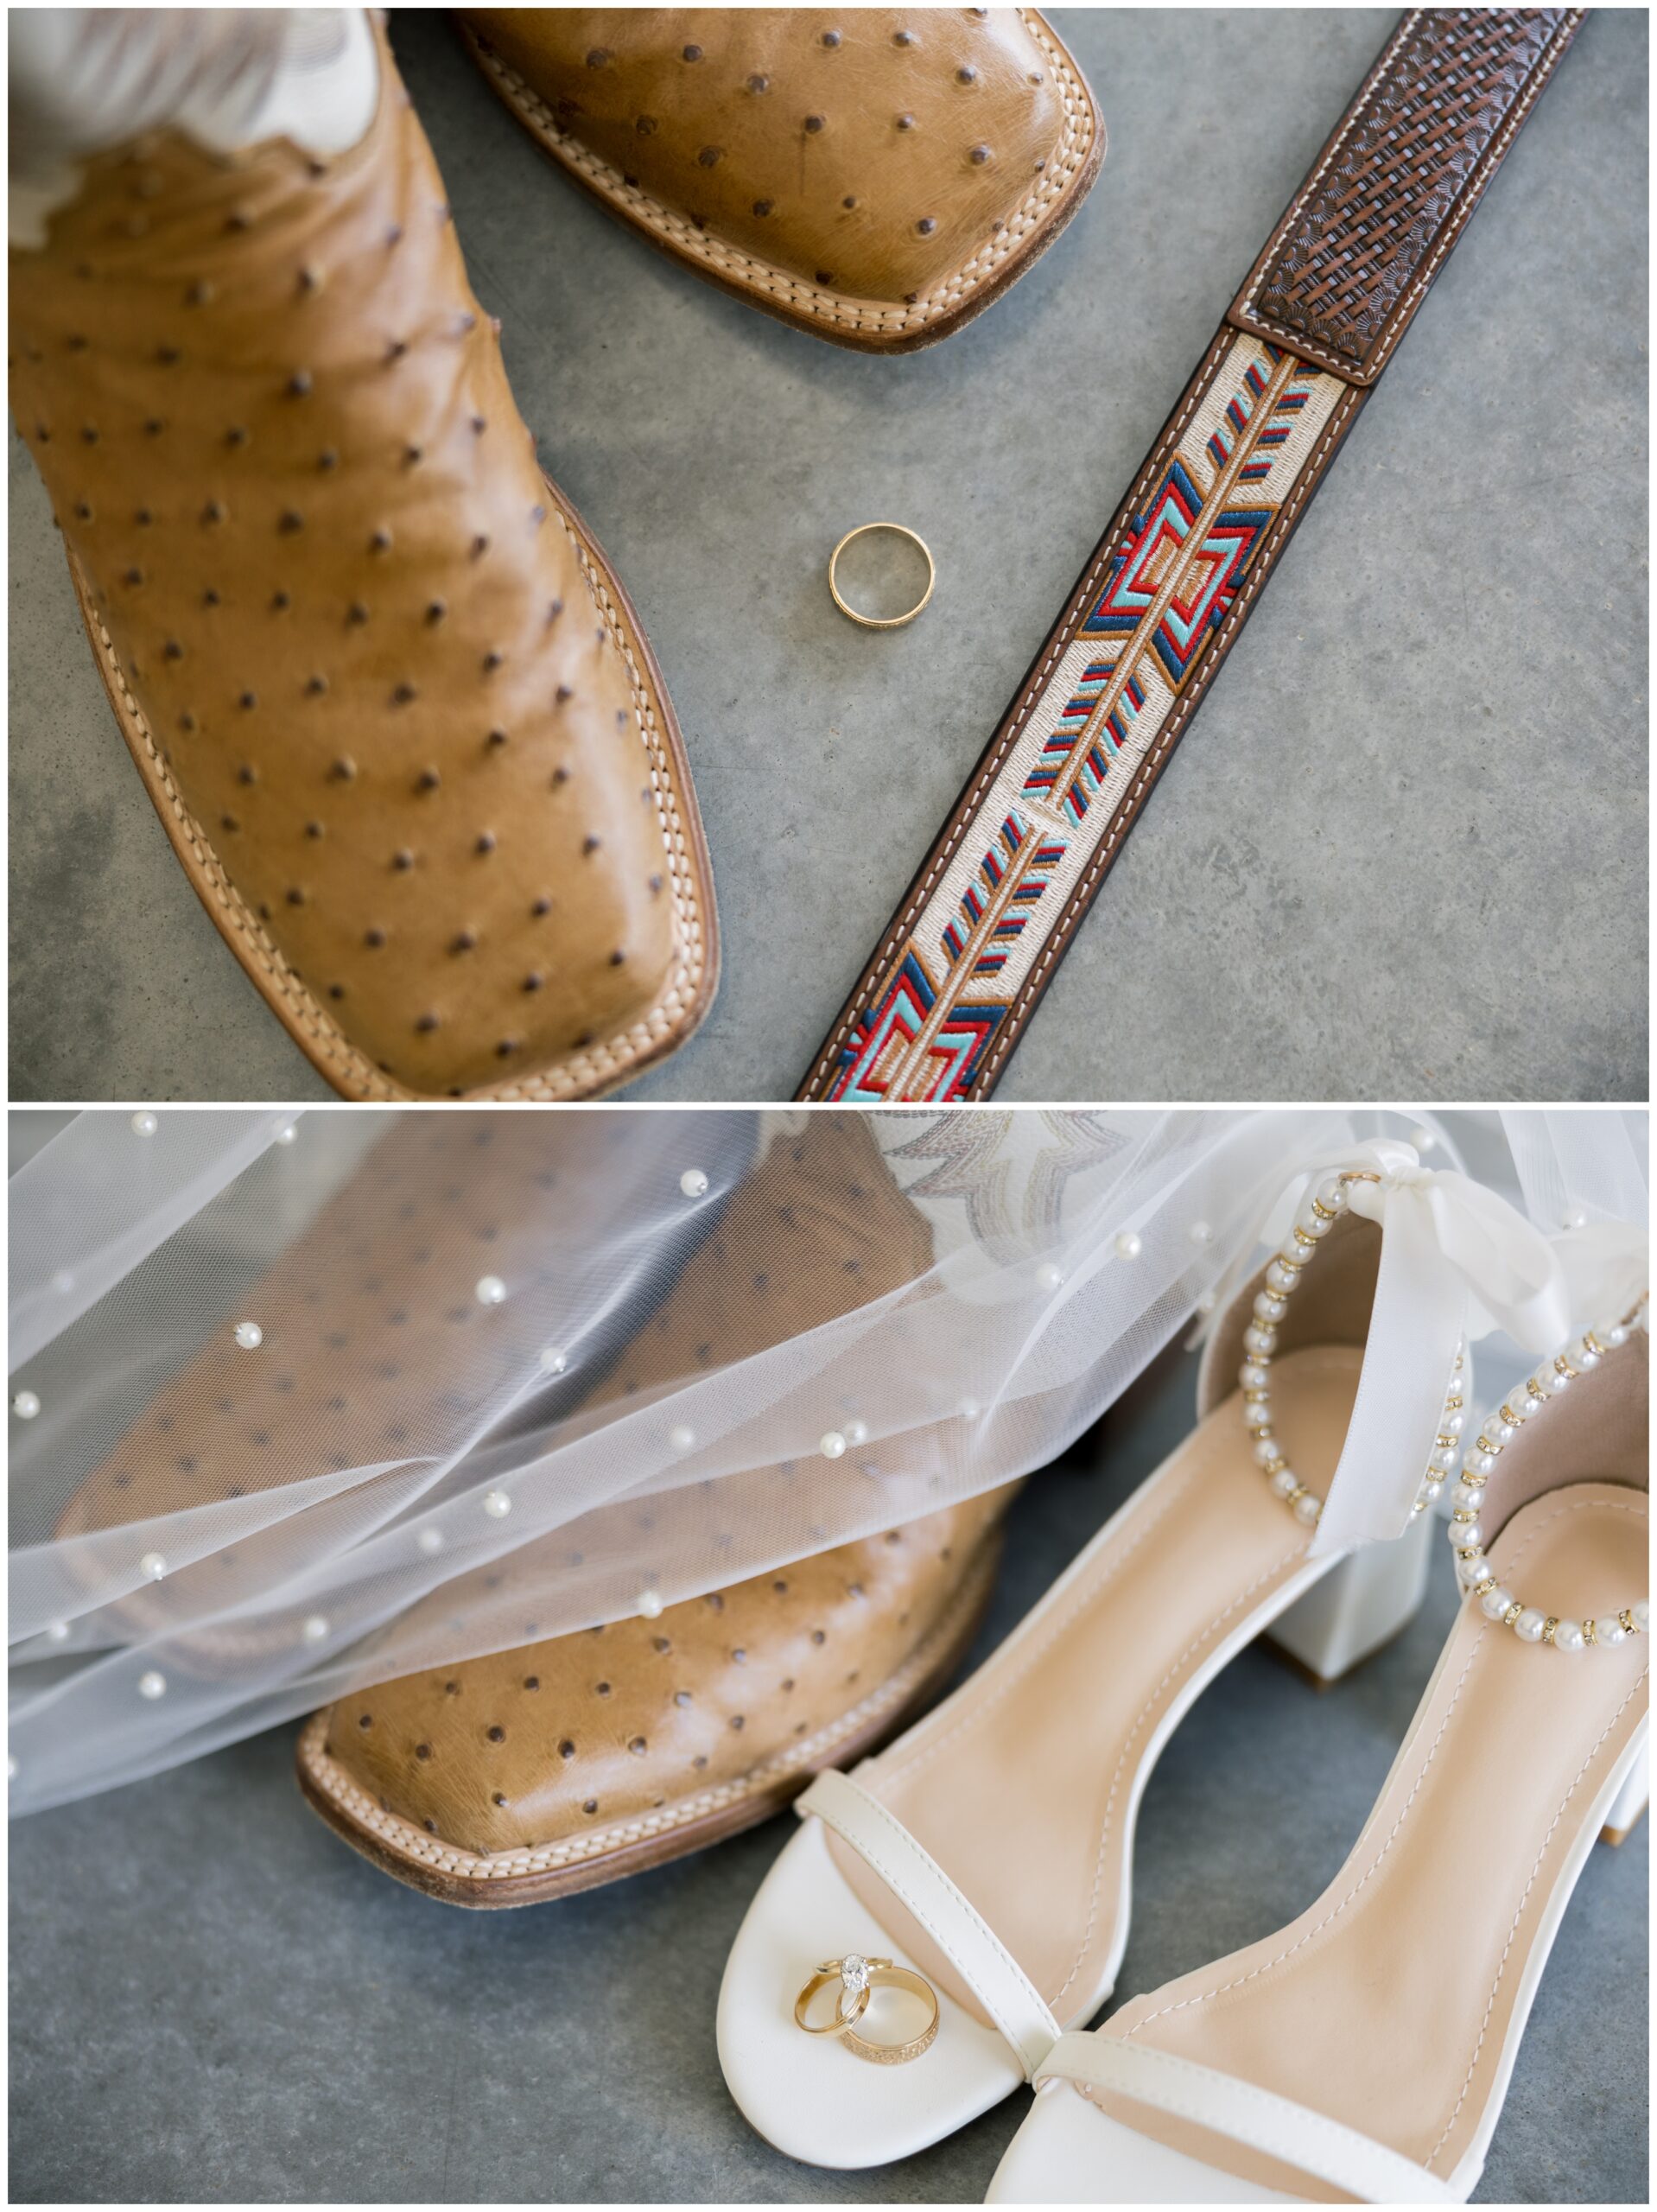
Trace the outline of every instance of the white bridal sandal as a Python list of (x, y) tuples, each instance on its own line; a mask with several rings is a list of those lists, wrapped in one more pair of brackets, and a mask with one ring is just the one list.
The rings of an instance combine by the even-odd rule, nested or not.
[(1552, 1250), (1512, 1210), (1458, 1174), (1424, 1172), (1410, 1147), (1381, 1142), (1317, 1165), (1296, 1182), (1266, 1226), (1275, 1255), (1221, 1302), (1201, 1370), (1198, 1426), (1110, 1521), (987, 1663), (930, 1716), (850, 1775), (821, 1774), (796, 1805), (803, 1820), (754, 1897), (727, 1961), (717, 2015), (720, 2057), (732, 2094), (755, 2129), (787, 2154), (824, 2167), (870, 2167), (915, 2152), (955, 2131), (1038, 2074), (1064, 2029), (1091, 2018), (1110, 1993), (1127, 1937), (1133, 1831), (1146, 1780), (1179, 1719), (1228, 1661), (1264, 1628), (1324, 1680), (1334, 1680), (1407, 1623), (1425, 1586), (1431, 1503), (1454, 1472), (1467, 1379), (1463, 1331), (1505, 1326), (1538, 1351), (1564, 1332), (1565, 1308)]
[(1345, 1865), (1322, 1897), (1279, 1934), (1130, 2003), (1097, 2032), (1064, 2034), (1036, 2069), (1037, 2099), (997, 2171), (988, 2199), (1003, 2202), (1465, 2202), (1480, 2178), (1533, 2000), (1564, 1910), (1597, 1835), (1620, 1843), (1647, 1800), (1647, 1361), (1641, 1306), (1571, 1340), (1483, 1420), (1466, 1454), (1449, 1532), (1464, 1605), (1378, 1802)]

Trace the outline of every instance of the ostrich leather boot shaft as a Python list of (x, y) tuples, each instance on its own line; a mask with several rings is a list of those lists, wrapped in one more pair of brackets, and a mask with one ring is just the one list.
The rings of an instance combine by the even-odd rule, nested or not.
[(186, 871), (231, 946), (316, 1066), (347, 1096), (583, 1096), (607, 1089), (683, 1039), (708, 1007), (717, 972), (711, 881), (678, 732), (635, 615), (590, 535), (543, 474), (509, 388), (495, 330), (472, 293), (435, 162), (381, 35), (379, 108), (364, 139), (326, 162), (278, 138), (226, 158), (172, 130), (92, 159), (77, 199), (53, 215), (44, 247), (10, 254), (11, 395), (16, 421), (50, 491), (95, 652), (127, 741)]
[(1006, 289), (1056, 238), (1085, 197), (1103, 159), (1106, 132), (1084, 78), (1050, 28), (1033, 10), (467, 10), (460, 21), (478, 60), (498, 95), (563, 170), (659, 247), (750, 304), (841, 344), (870, 351), (909, 351), (948, 335)]

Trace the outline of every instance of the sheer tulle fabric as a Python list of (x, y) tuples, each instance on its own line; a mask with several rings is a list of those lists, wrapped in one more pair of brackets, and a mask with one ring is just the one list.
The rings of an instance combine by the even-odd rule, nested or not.
[[(378, 1680), (668, 1605), (980, 1492), (1044, 1465), (1091, 1423), (1186, 1319), (1259, 1227), (1299, 1162), (1367, 1133), (1376, 1119), (1335, 1111), (778, 1114), (600, 1111), (81, 1114), (13, 1174), (11, 1192), (11, 1806), (27, 1811), (151, 1772)], [(1529, 1131), (1517, 1168), (1552, 1217), (1586, 1203), (1597, 1222), (1644, 1218), (1643, 1131), (1603, 1116), (1616, 1146)], [(696, 1260), (695, 1313), (674, 1288)], [(1511, 1179), (1507, 1147), (1479, 1136)]]

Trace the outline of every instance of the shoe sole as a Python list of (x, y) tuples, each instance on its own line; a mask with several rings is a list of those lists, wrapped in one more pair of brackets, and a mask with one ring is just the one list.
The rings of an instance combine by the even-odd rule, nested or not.
[(295, 1753), (298, 1781), (310, 1806), (344, 1840), (383, 1872), (441, 1901), (473, 1909), (499, 1909), (534, 1904), (599, 1886), (690, 1853), (753, 1826), (784, 1808), (822, 1767), (853, 1764), (877, 1749), (937, 1700), (972, 1643), (987, 1610), (1002, 1543), (1000, 1522), (980, 1542), (947, 1609), (903, 1666), (876, 1691), (800, 1746), (775, 1755), (732, 1782), (591, 1834), (488, 1858), (449, 1847), (370, 1796), (328, 1753), (329, 1710), (314, 1715), (300, 1735)]
[[(629, 1025), (628, 1039), (608, 1053), (615, 1067), (600, 1077), (563, 1075), (555, 1067), (465, 1092), (462, 1100), (562, 1101), (601, 1096), (676, 1050), (695, 1031), (714, 1000), (719, 978), (719, 944), (711, 867), (683, 742), (660, 671), (632, 603), (578, 513), (548, 478), (549, 499), (568, 531), (606, 627), (644, 694), (647, 736), (663, 785), (670, 839), (683, 859), (690, 887), (682, 963), (689, 972), (685, 1004), (659, 1036), (638, 1047), (630, 1042), (632, 1033), (652, 1020), (654, 1008)], [(295, 974), (231, 880), (211, 840), (186, 804), (128, 683), (86, 577), (71, 554), (71, 576), (97, 664), (125, 742), (181, 867), (216, 927), (295, 1042), (342, 1097), (355, 1101), (425, 1101), (429, 1096), (393, 1081), (352, 1042)]]

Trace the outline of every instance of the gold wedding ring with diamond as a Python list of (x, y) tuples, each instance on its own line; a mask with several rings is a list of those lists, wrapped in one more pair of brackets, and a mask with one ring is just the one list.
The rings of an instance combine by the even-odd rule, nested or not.
[[(797, 2024), (812, 2035), (835, 2034), (856, 2056), (873, 2063), (888, 2064), (908, 2063), (929, 2050), (936, 2035), (940, 2017), (937, 1999), (930, 1984), (917, 1973), (895, 1966), (891, 1960), (853, 1954), (821, 1964), (797, 1996), (794, 2011)], [(854, 2031), (868, 2009), (873, 1988), (896, 1987), (921, 1999), (930, 2010), (927, 2024), (917, 2035), (898, 2044), (872, 2041)], [(813, 2025), (806, 2017), (812, 2001), (822, 1989), (837, 1980), (841, 1986), (833, 2015), (827, 2022)]]
[[(849, 1955), (844, 1959), (823, 1962), (803, 1986), (796, 1999), (794, 2015), (797, 2024), (811, 2035), (840, 2034), (860, 2019), (868, 2005), (870, 1979), (873, 1970), (889, 1968), (892, 1961)], [(826, 2023), (811, 2024), (806, 2016), (813, 1999), (822, 1988), (837, 1981), (841, 1987), (834, 2013)]]

